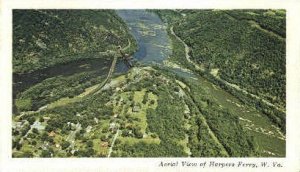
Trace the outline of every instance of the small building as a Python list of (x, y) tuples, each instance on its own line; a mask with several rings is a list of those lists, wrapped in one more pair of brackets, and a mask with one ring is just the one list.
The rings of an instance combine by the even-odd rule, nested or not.
[(111, 130), (115, 129), (116, 125), (115, 123), (110, 123), (109, 130)]
[(43, 118), (45, 122), (46, 120), (46, 122), (52, 118), (48, 117), (44, 116)]
[(98, 124), (99, 120), (96, 118), (94, 118), (95, 123)]
[(71, 123), (71, 129), (74, 130), (75, 130), (81, 127), (81, 125), (82, 124), (78, 123), (77, 124)]
[(53, 131), (52, 130), (49, 134), (48, 132), (48, 136), (53, 137), (57, 134)]
[(92, 127), (93, 126), (89, 126), (86, 128), (86, 132), (89, 133), (91, 131)]
[(134, 112), (139, 112), (140, 110), (140, 106), (135, 105), (132, 110)]
[(72, 149), (71, 152), (72, 155), (74, 155), (74, 153), (78, 150)]
[(116, 123), (112, 122), (114, 123), (110, 123), (109, 130), (112, 131), (116, 131), (119, 127)]
[(108, 147), (109, 143), (108, 145), (108, 142), (102, 142), (100, 146), (103, 147)]
[(13, 124), (13, 128), (19, 129), (22, 128), (22, 122), (17, 122)]
[(45, 125), (44, 127), (41, 122), (37, 121), (35, 121), (34, 124), (31, 125), (32, 128), (36, 128), (38, 130), (44, 130), (45, 129)]
[(184, 114), (190, 114), (190, 110), (188, 106), (186, 104), (185, 107)]

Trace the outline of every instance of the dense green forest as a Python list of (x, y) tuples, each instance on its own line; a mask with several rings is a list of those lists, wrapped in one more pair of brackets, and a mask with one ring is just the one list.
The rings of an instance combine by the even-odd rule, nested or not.
[[(162, 11), (154, 11), (159, 14), (164, 21), (169, 24), (169, 27), (174, 26), (174, 31), (190, 48), (189, 54), (194, 62), (200, 66), (202, 75), (234, 94), (245, 103), (255, 106), (266, 114), (277, 125), (285, 132), (285, 114), (286, 94), (285, 89), (286, 85), (285, 50), (285, 32), (286, 28), (285, 23), (285, 10), (212, 10), (190, 11), (192, 10)], [(195, 68), (190, 64), (186, 64), (185, 56), (181, 55), (173, 58), (174, 61), (195, 71)], [(246, 90), (248, 94), (242, 93), (233, 87), (238, 87), (242, 90)], [(259, 98), (255, 98), (248, 93), (259, 96)], [(232, 86), (225, 83), (235, 84), (237, 86)], [(170, 34), (171, 38), (175, 39), (173, 35)], [(177, 41), (179, 46), (181, 43)], [(219, 82), (222, 80), (226, 82)]]
[(66, 97), (72, 98), (75, 96), (79, 95), (85, 91), (85, 89), (99, 83), (102, 79), (94, 73), (88, 72), (86, 73), (82, 73), (66, 77), (58, 76), (60, 77), (49, 78), (37, 84), (23, 92), (20, 95), (16, 100), (16, 105), (19, 111), (23, 111), (36, 110), (43, 106), (60, 99)]
[[(194, 61), (204, 66), (207, 71), (218, 70), (218, 74), (221, 78), (227, 81), (238, 85), (252, 93), (259, 95), (278, 105), (285, 107), (285, 41), (263, 31), (256, 26), (262, 23), (267, 23), (257, 17), (258, 24), (248, 22), (237, 18), (233, 18), (224, 14), (235, 14), (231, 16), (243, 16), (247, 11), (198, 11), (187, 15), (186, 19), (179, 23), (174, 29), (177, 34), (191, 47), (191, 55)], [(271, 22), (275, 22), (278, 20), (285, 20), (285, 16), (277, 18), (266, 18)], [(285, 29), (284, 24), (279, 23), (279, 27), (278, 32), (283, 33)], [(251, 16), (259, 16), (264, 14), (258, 13)]]
[[(35, 70), (49, 67), (59, 63), (64, 63), (81, 58), (86, 58), (88, 53), (116, 51), (118, 46), (125, 47), (132, 43), (133, 46), (135, 43), (132, 36), (128, 34), (127, 27), (123, 21), (119, 18), (113, 10), (13, 10), (13, 73), (24, 73), (31, 72)], [(132, 50), (127, 50), (132, 52), (134, 49), (134, 45)], [(103, 56), (103, 54), (98, 56)]]
[(274, 32), (280, 36), (284, 38), (286, 37), (286, 22), (285, 17), (286, 19), (286, 14), (285, 10), (232, 10), (230, 11), (226, 11), (224, 12), (231, 16), (240, 20), (253, 21), (257, 22), (261, 27), (266, 29), (267, 30)]

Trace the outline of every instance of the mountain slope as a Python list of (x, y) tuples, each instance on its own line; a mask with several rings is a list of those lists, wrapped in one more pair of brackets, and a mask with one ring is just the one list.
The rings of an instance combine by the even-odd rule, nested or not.
[(126, 47), (131, 41), (134, 45), (133, 37), (127, 32), (127, 27), (119, 17), (111, 10), (29, 10), (13, 10), (13, 45), (14, 49), (13, 58), (13, 69), (14, 73), (26, 73), (58, 64), (68, 62), (77, 59), (86, 58), (88, 53), (102, 52), (106, 52), (109, 50), (116, 50), (116, 46)]

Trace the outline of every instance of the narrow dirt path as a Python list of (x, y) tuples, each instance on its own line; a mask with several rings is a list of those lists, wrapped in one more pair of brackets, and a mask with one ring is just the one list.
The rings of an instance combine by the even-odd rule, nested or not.
[(119, 129), (118, 129), (114, 137), (111, 145), (109, 149), (108, 156), (107, 155), (108, 159), (110, 157), (113, 150), (114, 145), (115, 141), (117, 138), (120, 131)]

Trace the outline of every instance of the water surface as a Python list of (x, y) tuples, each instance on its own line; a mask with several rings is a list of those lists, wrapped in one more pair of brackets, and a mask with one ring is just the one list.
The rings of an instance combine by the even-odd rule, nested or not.
[(171, 46), (171, 42), (169, 38), (166, 30), (167, 26), (161, 20), (157, 14), (144, 10), (117, 10), (117, 14), (124, 20), (129, 28), (131, 33), (137, 41), (138, 49), (134, 54), (133, 57), (139, 61), (145, 64), (157, 63), (160, 64), (172, 53)]

